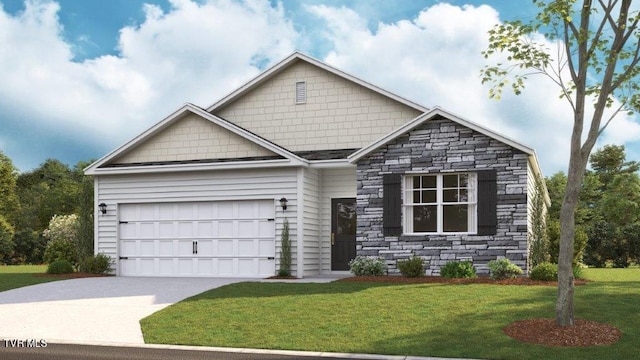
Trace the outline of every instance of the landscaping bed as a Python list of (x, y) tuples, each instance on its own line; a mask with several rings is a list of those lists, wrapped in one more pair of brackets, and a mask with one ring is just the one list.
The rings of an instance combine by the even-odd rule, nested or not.
[[(409, 283), (413, 284), (420, 283), (433, 283), (456, 284), (481, 284), (514, 285), (532, 285), (557, 286), (557, 281), (541, 281), (533, 280), (527, 277), (522, 277), (500, 280), (495, 280), (487, 276), (481, 276), (474, 278), (445, 278), (438, 276), (408, 277), (387, 275), (389, 276), (356, 276), (341, 279), (337, 281), (352, 282), (376, 282), (399, 283)], [(579, 279), (574, 281), (576, 285), (584, 285), (588, 281)]]

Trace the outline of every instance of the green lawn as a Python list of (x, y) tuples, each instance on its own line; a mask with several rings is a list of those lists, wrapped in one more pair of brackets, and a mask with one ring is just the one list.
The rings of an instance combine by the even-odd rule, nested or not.
[(502, 328), (514, 321), (522, 319), (554, 316), (556, 288), (543, 286), (513, 286), (477, 284), (472, 285), (351, 283), (343, 282), (324, 284), (266, 283), (239, 283), (206, 292), (169, 307), (140, 321), (146, 343), (155, 343), (299, 350), (449, 357), (512, 359), (560, 358), (565, 359), (625, 359), (638, 357), (637, 340), (640, 335), (640, 314), (638, 306), (640, 297), (640, 270), (586, 269), (584, 275), (597, 281), (576, 288), (576, 316), (590, 320), (609, 323), (623, 330), (623, 338), (613, 346), (578, 348), (554, 348), (520, 343), (503, 334)]
[(30, 285), (59, 280), (62, 278), (39, 277), (35, 274), (44, 274), (48, 266), (44, 265), (14, 265), (12, 266), (0, 266), (0, 292), (12, 289)]

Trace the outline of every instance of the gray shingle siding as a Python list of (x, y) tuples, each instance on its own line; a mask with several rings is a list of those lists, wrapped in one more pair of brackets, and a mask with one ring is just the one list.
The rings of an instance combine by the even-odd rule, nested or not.
[[(488, 273), (487, 263), (491, 260), (505, 257), (527, 271), (527, 173), (528, 155), (508, 145), (449, 120), (440, 118), (430, 120), (359, 160), (357, 164), (357, 208), (358, 218), (357, 255), (381, 256), (386, 259), (391, 273), (397, 273), (396, 261), (415, 254), (429, 261), (428, 274), (438, 274), (442, 265), (453, 260), (472, 260), (479, 274)], [(468, 235), (415, 235), (383, 236), (383, 175), (393, 173), (421, 172), (430, 173), (455, 172), (472, 172), (490, 168), (495, 169), (497, 174), (497, 223), (496, 234), (488, 236)]]

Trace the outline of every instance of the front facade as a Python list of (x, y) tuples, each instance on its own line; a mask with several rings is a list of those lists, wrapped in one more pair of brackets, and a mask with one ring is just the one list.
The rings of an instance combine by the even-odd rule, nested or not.
[(111, 256), (117, 276), (186, 276), (265, 277), (275, 275), (279, 267), (282, 232), (287, 222), (292, 243), (292, 273), (300, 277), (348, 271), (348, 262), (357, 255), (383, 256), (394, 273), (396, 261), (417, 254), (430, 262), (428, 273), (435, 274), (449, 260), (472, 260), (481, 273), (489, 260), (505, 257), (527, 270), (529, 240), (527, 235), (533, 179), (541, 176), (534, 150), (440, 109), (428, 109), (381, 89), (302, 54), (295, 53), (206, 109), (188, 103), (148, 130), (89, 166), (84, 173), (94, 176), (96, 209), (95, 222), (95, 252)]

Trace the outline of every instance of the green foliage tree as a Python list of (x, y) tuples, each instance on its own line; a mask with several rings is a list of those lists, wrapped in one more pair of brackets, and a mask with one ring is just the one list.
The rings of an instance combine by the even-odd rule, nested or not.
[(532, 201), (533, 206), (532, 213), (530, 239), (531, 249), (530, 256), (531, 266), (533, 267), (540, 263), (549, 261), (549, 243), (546, 229), (547, 217), (545, 211), (545, 205), (544, 190), (542, 182), (540, 179), (536, 179), (535, 190), (536, 190)]
[(20, 206), (17, 194), (17, 187), (16, 183), (17, 179), (17, 170), (10, 159), (0, 151), (0, 216), (2, 216), (8, 221), (12, 223), (17, 219)]
[(5, 220), (3, 216), (0, 215), (0, 264), (12, 264), (12, 257), (14, 249), (13, 236), (14, 238), (14, 230), (10, 223)]
[(598, 176), (602, 187), (604, 188), (613, 181), (613, 179), (616, 175), (625, 173), (628, 174), (636, 173), (640, 168), (640, 163), (633, 161), (626, 161), (625, 145), (605, 145), (590, 155), (590, 164), (592, 169)]
[[(559, 258), (561, 235), (561, 228), (559, 220), (550, 220), (547, 226), (547, 235), (549, 243), (549, 261), (557, 264)], [(585, 248), (587, 247), (588, 236), (587, 232), (581, 227), (577, 227), (575, 233), (573, 257), (572, 262), (572, 266), (577, 266), (582, 261)]]
[[(614, 115), (621, 111), (632, 111), (640, 109), (640, 69), (637, 65), (640, 60), (638, 29), (640, 18), (637, 12), (631, 9), (632, 0), (533, 0), (540, 10), (535, 19), (527, 24), (520, 21), (511, 21), (500, 24), (490, 31), (488, 49), (483, 53), (486, 58), (499, 53), (507, 53), (508, 64), (488, 65), (483, 71), (482, 81), (494, 84), (489, 95), (498, 99), (504, 86), (510, 84), (515, 94), (520, 94), (525, 85), (528, 74), (535, 73), (545, 75), (559, 87), (561, 97), (567, 100), (573, 112), (573, 128), (570, 139), (570, 155), (567, 176), (567, 186), (560, 211), (561, 234), (558, 277), (558, 295), (556, 305), (556, 321), (561, 326), (574, 326), (574, 278), (572, 268), (575, 226), (575, 214), (589, 156), (598, 138), (615, 116), (605, 118), (605, 109), (614, 107)], [(552, 40), (557, 40), (557, 44), (562, 50), (556, 54), (545, 45), (534, 40), (539, 33)], [(592, 106), (593, 113), (588, 115), (587, 106)]]

